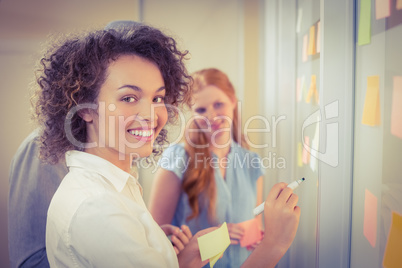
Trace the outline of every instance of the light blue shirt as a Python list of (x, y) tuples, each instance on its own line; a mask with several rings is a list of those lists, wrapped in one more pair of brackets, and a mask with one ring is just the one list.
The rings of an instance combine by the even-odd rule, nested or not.
[[(227, 159), (227, 166), (225, 178), (222, 177), (216, 155), (212, 155), (217, 194), (216, 207), (216, 218), (214, 222), (209, 222), (207, 209), (208, 207), (208, 200), (200, 201), (200, 213), (198, 217), (187, 221), (186, 219), (192, 212), (186, 193), (182, 192), (178, 202), (172, 222), (174, 226), (188, 225), (193, 234), (208, 227), (220, 225), (224, 222), (231, 223), (238, 223), (255, 218), (252, 211), (256, 204), (257, 200), (256, 185), (256, 181), (263, 173), (261, 166), (261, 159), (256, 153), (249, 151), (243, 148), (233, 141)], [(159, 166), (164, 169), (174, 172), (181, 182), (184, 174), (188, 165), (188, 157), (183, 144), (176, 144), (165, 150), (159, 161)], [(251, 252), (239, 245), (230, 245), (220, 260), (216, 263), (214, 267), (240, 267)], [(199, 164), (203, 164), (202, 159), (197, 159)]]

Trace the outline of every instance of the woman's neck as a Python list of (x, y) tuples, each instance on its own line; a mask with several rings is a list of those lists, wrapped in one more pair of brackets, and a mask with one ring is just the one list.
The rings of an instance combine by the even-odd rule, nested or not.
[(130, 173), (131, 171), (131, 166), (132, 160), (130, 156), (125, 154), (122, 154), (115, 150), (114, 149), (104, 148), (94, 147), (96, 148), (89, 148), (85, 149), (85, 152), (98, 156), (110, 162), (124, 171)]
[(211, 152), (213, 152), (219, 159), (224, 157), (228, 155), (230, 151), (230, 146), (231, 148), (230, 144), (232, 143), (229, 143), (228, 146), (222, 147), (223, 148), (219, 147), (218, 148), (213, 146), (209, 147), (211, 148)]

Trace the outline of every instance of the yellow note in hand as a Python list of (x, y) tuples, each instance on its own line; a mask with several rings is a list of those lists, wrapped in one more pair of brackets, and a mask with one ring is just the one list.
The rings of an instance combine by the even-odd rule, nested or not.
[(203, 261), (209, 259), (210, 261), (210, 267), (212, 268), (213, 266), (219, 259), (230, 244), (230, 239), (228, 229), (225, 221), (217, 230), (213, 231), (202, 236), (198, 238), (198, 243), (202, 262)]

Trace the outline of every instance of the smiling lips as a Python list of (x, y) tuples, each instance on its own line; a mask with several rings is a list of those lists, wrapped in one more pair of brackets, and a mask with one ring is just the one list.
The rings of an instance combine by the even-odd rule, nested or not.
[(135, 129), (130, 129), (132, 130), (128, 130), (128, 133), (135, 137), (137, 139), (141, 141), (143, 141), (147, 142), (152, 140), (154, 136), (155, 130), (156, 129), (146, 129), (148, 130), (142, 129), (141, 130)]

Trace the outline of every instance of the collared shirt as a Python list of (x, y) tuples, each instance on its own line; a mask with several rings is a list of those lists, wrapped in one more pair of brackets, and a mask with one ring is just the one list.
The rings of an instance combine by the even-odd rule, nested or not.
[[(187, 217), (192, 213), (187, 194), (182, 191), (173, 217), (172, 224), (176, 226), (188, 225), (193, 234), (203, 229), (213, 226), (218, 226), (224, 222), (231, 223), (239, 223), (254, 218), (253, 210), (257, 202), (256, 181), (263, 173), (261, 158), (256, 153), (246, 150), (236, 143), (232, 141), (229, 153), (224, 162), (220, 162), (217, 156), (212, 154), (210, 163), (207, 164), (203, 156), (195, 155), (195, 164), (202, 165), (210, 164), (214, 169), (217, 196), (216, 203), (215, 219), (211, 222), (208, 218), (208, 201), (200, 195), (200, 213), (198, 217), (187, 221)], [(158, 163), (161, 168), (171, 171), (182, 181), (185, 172), (188, 166), (188, 157), (183, 144), (176, 144), (166, 149), (160, 159)], [(239, 245), (230, 245), (220, 260), (216, 263), (214, 267), (240, 267), (251, 252)], [(226, 166), (226, 171), (225, 178), (223, 178), (219, 168), (221, 164)]]
[(66, 155), (66, 161), (69, 171), (56, 192), (50, 204), (46, 229), (46, 244), (49, 262), (52, 267), (178, 267), (178, 260), (172, 245), (162, 230), (153, 219), (146, 207), (142, 198), (140, 185), (134, 177), (102, 158), (88, 153), (76, 151), (68, 151)]
[(64, 162), (54, 165), (43, 163), (39, 158), (39, 147), (38, 143), (39, 131), (35, 130), (22, 142), (13, 159), (10, 168), (9, 180), (10, 186), (9, 190), (8, 215), (8, 234), (10, 265), (12, 268), (21, 266), (26, 267), (49, 268), (49, 264), (47, 259), (45, 245), (45, 231), (47, 212), (50, 202), (61, 181), (68, 171)]

